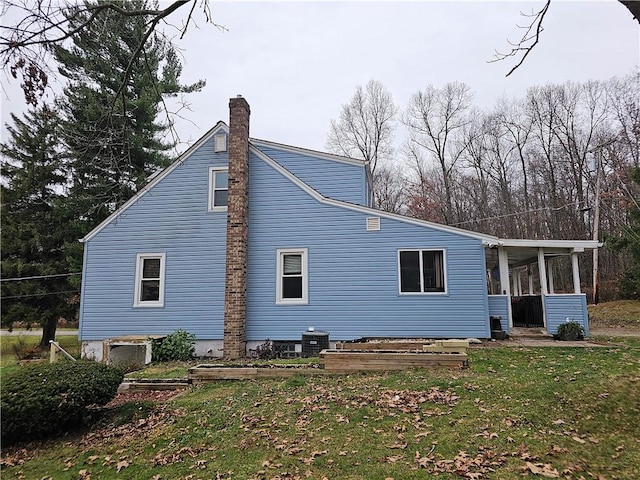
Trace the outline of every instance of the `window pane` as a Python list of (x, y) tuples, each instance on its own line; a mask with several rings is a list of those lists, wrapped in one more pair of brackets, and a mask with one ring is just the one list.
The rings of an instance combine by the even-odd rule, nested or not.
[(400, 272), (401, 292), (421, 292), (420, 283), (420, 276), (419, 253), (418, 251), (404, 251), (400, 253)]
[(160, 258), (151, 258), (149, 259), (144, 259), (143, 272), (142, 277), (146, 279), (149, 278), (160, 278)]
[(442, 251), (423, 251), (423, 284), (425, 292), (444, 292), (444, 280), (443, 259), (443, 255)]
[(284, 259), (283, 270), (284, 275), (302, 275), (302, 256), (298, 254), (293, 255), (284, 255)]
[(214, 206), (218, 207), (221, 206), (227, 206), (227, 202), (228, 192), (227, 190), (218, 190), (214, 192)]
[(282, 298), (289, 299), (302, 299), (302, 277), (282, 277)]
[(140, 301), (159, 301), (159, 290), (160, 282), (157, 280), (143, 280), (142, 283), (141, 296)]
[(218, 171), (220, 172), (215, 172), (215, 189), (227, 189), (228, 187), (228, 172)]

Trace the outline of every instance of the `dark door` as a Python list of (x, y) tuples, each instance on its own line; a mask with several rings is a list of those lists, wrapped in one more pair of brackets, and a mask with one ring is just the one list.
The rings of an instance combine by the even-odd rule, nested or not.
[(513, 327), (544, 327), (543, 311), (542, 306), (542, 296), (520, 296), (518, 297), (512, 297), (511, 301), (512, 307)]

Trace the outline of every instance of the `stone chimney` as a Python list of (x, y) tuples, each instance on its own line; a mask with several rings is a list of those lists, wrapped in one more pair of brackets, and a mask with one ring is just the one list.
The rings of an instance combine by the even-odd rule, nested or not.
[(224, 330), (224, 357), (231, 360), (246, 357), (246, 328), (248, 233), (249, 149), (249, 126), (250, 108), (247, 102), (241, 95), (230, 99), (229, 142), (228, 157), (229, 169), (227, 219)]

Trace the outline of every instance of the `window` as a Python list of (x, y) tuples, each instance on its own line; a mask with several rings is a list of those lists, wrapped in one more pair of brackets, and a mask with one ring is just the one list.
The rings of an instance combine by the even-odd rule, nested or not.
[(134, 306), (141, 307), (162, 307), (164, 304), (164, 285), (165, 253), (152, 253), (150, 254), (137, 254), (136, 278)]
[(209, 176), (209, 202), (208, 209), (211, 211), (222, 210), (226, 210), (227, 206), (228, 184), (228, 170), (225, 168), (211, 168)]
[(294, 250), (277, 250), (277, 277), (276, 300), (277, 304), (308, 304), (308, 286), (307, 263), (307, 249), (296, 249)]
[(425, 293), (446, 293), (446, 288), (445, 263), (444, 259), (445, 255), (443, 250), (401, 250), (399, 253), (399, 272), (400, 294)]

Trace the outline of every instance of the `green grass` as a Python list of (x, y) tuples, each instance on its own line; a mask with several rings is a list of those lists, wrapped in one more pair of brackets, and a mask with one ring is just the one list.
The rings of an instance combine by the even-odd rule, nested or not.
[[(19, 370), (18, 360), (14, 351), (14, 347), (20, 345), (27, 348), (37, 346), (41, 340), (41, 336), (21, 335), (16, 336), (0, 335), (0, 375), (5, 375), (11, 372)], [(75, 357), (79, 356), (80, 352), (80, 346), (77, 335), (61, 335), (60, 333), (56, 335), (56, 339), (65, 350)], [(49, 358), (49, 350), (41, 352), (42, 358)]]
[[(2, 478), (90, 478), (165, 479), (289, 479), (298, 478), (385, 479), (424, 479), (438, 472), (440, 479), (468, 478), (513, 479), (534, 471), (556, 472), (562, 478), (635, 479), (640, 459), (638, 420), (640, 416), (640, 347), (626, 339), (614, 339), (619, 343), (602, 348), (576, 348), (562, 347), (528, 348), (501, 347), (470, 350), (470, 368), (463, 370), (432, 369), (385, 373), (373, 373), (251, 381), (224, 381), (193, 389), (152, 412), (144, 405), (123, 406), (121, 418), (134, 418), (127, 431), (107, 428), (105, 436), (96, 435), (82, 442), (68, 438), (36, 445), (27, 450), (3, 451)], [(149, 414), (144, 424), (139, 420)]]

